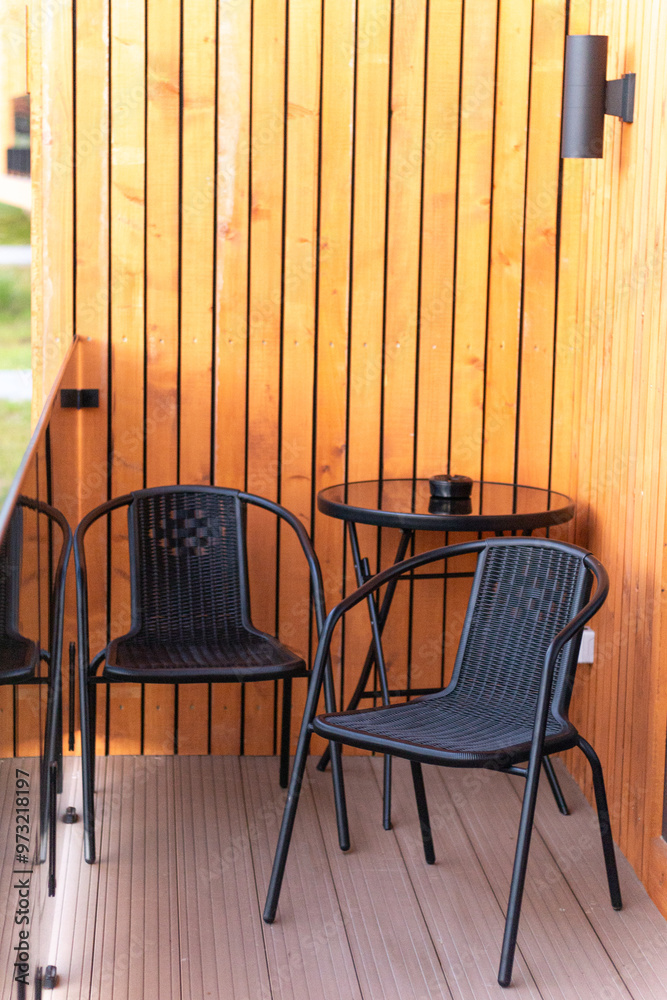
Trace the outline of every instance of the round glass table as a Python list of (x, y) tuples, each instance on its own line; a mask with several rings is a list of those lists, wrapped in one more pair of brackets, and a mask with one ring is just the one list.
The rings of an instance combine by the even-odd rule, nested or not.
[(525, 532), (566, 522), (574, 516), (574, 504), (568, 497), (555, 491), (527, 486), (490, 482), (474, 482), (470, 502), (441, 500), (430, 497), (429, 479), (394, 479), (356, 482), (329, 487), (318, 494), (318, 509), (327, 515), (350, 522), (400, 528), (406, 530)]
[[(345, 521), (350, 540), (357, 583), (359, 587), (371, 576), (368, 560), (361, 556), (356, 525), (363, 524), (401, 529), (394, 563), (404, 559), (415, 530), (455, 532), (494, 532), (498, 535), (508, 532), (530, 535), (534, 529), (551, 527), (568, 521), (574, 516), (574, 503), (565, 495), (551, 490), (521, 485), (482, 481), (473, 482), (469, 500), (445, 500), (431, 497), (429, 479), (386, 479), (346, 483), (328, 487), (317, 494), (318, 509), (326, 515)], [(366, 692), (368, 680), (375, 664), (383, 703), (388, 704), (391, 696), (410, 696), (430, 693), (426, 689), (390, 691), (382, 645), (382, 635), (399, 577), (389, 583), (379, 606), (371, 596), (368, 601), (372, 638), (358, 682), (348, 705), (348, 710), (354, 710), (362, 698), (376, 697), (377, 691)], [(385, 762), (384, 827), (390, 829), (390, 757)], [(548, 758), (544, 763), (554, 794), (563, 798)], [(329, 758), (328, 748), (317, 766), (324, 770)], [(410, 579), (433, 578), (434, 574), (412, 574)]]

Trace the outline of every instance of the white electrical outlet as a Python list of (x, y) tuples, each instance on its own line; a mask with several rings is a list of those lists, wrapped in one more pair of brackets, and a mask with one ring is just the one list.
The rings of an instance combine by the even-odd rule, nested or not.
[(578, 658), (578, 662), (592, 664), (594, 660), (595, 634), (591, 627), (586, 626), (583, 630), (582, 635), (582, 639)]

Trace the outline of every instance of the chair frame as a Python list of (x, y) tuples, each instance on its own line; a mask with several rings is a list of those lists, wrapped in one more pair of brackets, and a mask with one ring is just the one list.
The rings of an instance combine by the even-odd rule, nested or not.
[[(421, 767), (422, 763), (469, 767), (477, 766), (519, 775), (526, 778), (498, 978), (500, 986), (508, 986), (511, 978), (540, 773), (545, 757), (545, 734), (552, 701), (552, 683), (559, 655), (567, 643), (573, 642), (576, 655), (583, 627), (599, 609), (607, 596), (609, 584), (606, 570), (590, 552), (573, 545), (544, 538), (490, 538), (443, 547), (416, 555), (379, 573), (340, 602), (329, 614), (323, 628), (311, 679), (263, 916), (271, 924), (275, 918), (312, 733), (318, 731), (332, 742), (336, 739), (333, 726), (317, 725), (324, 717), (316, 717), (318, 701), (331, 641), (337, 624), (349, 610), (398, 577), (428, 563), (476, 552), (480, 554), (492, 546), (531, 546), (552, 547), (580, 555), (589, 575), (589, 585), (584, 595), (585, 605), (551, 641), (542, 666), (531, 744), (525, 769), (509, 758), (505, 763), (444, 761), (437, 751), (423, 746), (409, 753), (403, 747), (398, 751), (393, 740), (377, 736), (374, 750), (410, 759), (426, 862), (432, 864), (435, 858)], [(620, 910), (622, 904), (602, 769), (594, 749), (574, 729), (575, 735), (566, 745), (581, 749), (591, 765), (601, 838), (612, 906)], [(340, 734), (338, 742), (355, 745), (353, 738)], [(590, 588), (594, 578), (597, 584), (594, 596), (590, 600)], [(368, 747), (367, 741), (356, 745)]]
[[(55, 845), (53, 828), (56, 796), (63, 789), (63, 769), (62, 681), (61, 668), (63, 641), (63, 622), (67, 571), (72, 544), (72, 533), (68, 522), (61, 512), (45, 502), (20, 494), (16, 499), (15, 508), (26, 508), (48, 517), (49, 527), (54, 523), (58, 525), (62, 535), (58, 559), (50, 588), (49, 609), (48, 649), (40, 649), (39, 644), (33, 640), (34, 651), (30, 675), (4, 679), (0, 670), (0, 685), (47, 684), (46, 719), (40, 781), (40, 831), (39, 858), (41, 863), (46, 862), (47, 844), (51, 842), (51, 861), (48, 880), (48, 895), (55, 895)], [(39, 676), (35, 671), (42, 660), (49, 667), (45, 676)]]
[[(323, 627), (325, 610), (321, 569), (306, 529), (297, 517), (281, 505), (262, 497), (239, 490), (216, 486), (180, 485), (139, 490), (114, 498), (96, 507), (81, 520), (74, 534), (74, 550), (77, 592), (78, 652), (83, 785), (84, 843), (85, 860), (91, 864), (95, 862), (94, 794), (96, 719), (96, 688), (98, 684), (117, 683), (119, 679), (97, 676), (97, 671), (104, 662), (109, 644), (91, 660), (89, 645), (88, 591), (84, 541), (87, 531), (99, 519), (124, 506), (129, 510), (135, 498), (182, 493), (202, 493), (235, 497), (244, 508), (250, 505), (267, 510), (289, 525), (297, 536), (308, 565), (318, 638)], [(310, 676), (308, 668), (283, 677), (282, 718), (280, 749), (280, 785), (287, 788), (289, 768), (292, 676)], [(340, 749), (337, 745), (332, 764), (339, 838), (342, 851), (349, 848), (349, 838)], [(232, 676), (207, 675), (206, 668), (196, 677), (164, 676), (164, 670), (155, 678), (126, 678), (129, 683), (235, 683), (266, 679), (260, 676), (245, 679)], [(329, 662), (324, 677), (325, 703), (335, 712), (335, 699), (333, 679)], [(136, 595), (132, 592), (132, 613), (134, 621)], [(241, 570), (247, 582), (247, 566), (243, 560)], [(242, 530), (245, 540), (245, 519), (243, 515)]]

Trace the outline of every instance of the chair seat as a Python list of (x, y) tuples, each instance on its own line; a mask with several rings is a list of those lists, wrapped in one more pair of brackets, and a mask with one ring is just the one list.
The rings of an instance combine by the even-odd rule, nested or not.
[(105, 666), (102, 675), (103, 679), (151, 682), (217, 682), (272, 679), (286, 674), (303, 675), (307, 673), (304, 660), (272, 637), (249, 634), (242, 639), (230, 643), (174, 642), (165, 643), (151, 642), (127, 635), (112, 641), (107, 649)]
[(35, 673), (35, 669), (39, 660), (39, 646), (33, 641), (18, 634), (14, 636), (8, 635), (0, 636), (0, 683), (14, 683), (18, 681), (32, 679)]
[[(532, 725), (530, 721), (508, 717), (506, 703), (502, 712), (494, 712), (494, 706), (451, 696), (442, 692), (406, 703), (317, 716), (313, 723), (314, 731), (328, 740), (336, 740), (362, 748), (382, 752), (388, 749), (391, 754), (419, 761), (465, 767), (484, 766), (506, 767), (528, 760), (532, 735)], [(548, 754), (576, 746), (577, 733), (573, 726), (550, 715), (544, 748)]]

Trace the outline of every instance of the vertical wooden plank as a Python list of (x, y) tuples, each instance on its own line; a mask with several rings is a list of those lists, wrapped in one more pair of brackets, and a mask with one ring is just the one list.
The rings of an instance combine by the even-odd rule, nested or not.
[[(283, 307), (282, 397), (280, 475), (280, 501), (309, 528), (311, 516), (311, 480), (313, 429), (312, 399), (314, 375), (315, 311), (315, 288), (317, 249), (317, 199), (321, 42), (321, 17), (311, 0), (298, 0), (289, 4), (288, 16), (289, 49), (287, 95), (285, 206), (285, 251)], [(280, 532), (280, 564), (279, 621), (281, 640), (308, 660), (310, 585), (308, 569), (293, 531), (286, 527)], [(305, 681), (299, 681), (293, 690), (292, 732), (294, 741), (298, 735), (307, 686)]]
[[(571, 497), (578, 495), (578, 459), (580, 448), (579, 430), (581, 417), (583, 369), (582, 360), (582, 339), (579, 325), (582, 306), (580, 291), (585, 253), (585, 235), (582, 230), (584, 175), (584, 160), (563, 160), (562, 217), (559, 268), (559, 293), (557, 305), (557, 314), (552, 441), (551, 486)], [(583, 696), (583, 686), (586, 681), (585, 668), (580, 666), (577, 690), (571, 706), (571, 717), (577, 726), (578, 706)], [(570, 773), (583, 772), (584, 764), (579, 753), (572, 751), (565, 758)], [(562, 533), (573, 542), (576, 536), (576, 523), (571, 523)]]
[[(33, 383), (33, 396), (31, 408), (31, 418), (34, 427), (38, 419), (43, 405), (45, 372), (41, 355), (45, 345), (43, 274), (42, 260), (44, 249), (43, 227), (44, 211), (44, 198), (40, 195), (31, 198), (31, 364)], [(31, 181), (40, 193), (43, 187), (44, 160), (42, 154), (42, 143), (32, 142), (32, 137), (38, 135), (44, 126), (43, 102), (42, 57), (43, 45), (41, 19), (41, 4), (34, 3), (27, 7), (28, 27), (27, 46), (31, 56), (27, 72), (27, 85), (31, 102)]]
[(158, 7), (150, 3), (147, 10), (146, 210), (146, 457), (145, 481), (148, 487), (176, 483), (178, 474), (177, 427), (179, 282), (179, 204), (181, 8), (179, 0), (169, 0)]
[(217, 484), (242, 489), (245, 485), (246, 364), (247, 344), (250, 124), (251, 0), (222, 0), (219, 4), (217, 146), (216, 320), (216, 423), (214, 480)]
[[(497, 48), (497, 4), (491, 0), (465, 6), (462, 38), (457, 212), (456, 227), (455, 287), (450, 424), (449, 472), (480, 479), (482, 467), (488, 277), (493, 172), (493, 150)], [(467, 580), (449, 580), (446, 586), (446, 617), (444, 630), (444, 680), (450, 675), (469, 589)], [(450, 543), (459, 540), (457, 536), (448, 535)]]
[(387, 234), (386, 253), (384, 388), (383, 438), (382, 443), (383, 472), (385, 479), (412, 475), (413, 469), (416, 354), (422, 178), (425, 48), (425, 6), (418, 0), (394, 8), (392, 38), (391, 117)]
[[(78, 334), (76, 384), (99, 387), (99, 409), (83, 410), (77, 413), (76, 441), (80, 480), (76, 491), (72, 489), (71, 468), (59, 461), (60, 448), (55, 449), (53, 466), (54, 478), (54, 503), (66, 512), (73, 529), (83, 515), (108, 498), (108, 445), (109, 245), (109, 0), (78, 0), (76, 32), (76, 152), (77, 174), (76, 197), (76, 326)], [(93, 656), (107, 643), (107, 532), (105, 523), (87, 534), (88, 586), (90, 651)], [(98, 750), (104, 750), (105, 712), (100, 691), (98, 719)], [(76, 502), (67, 509), (63, 502), (65, 492), (77, 492)], [(77, 731), (74, 753), (80, 754), (80, 735)], [(68, 601), (68, 618), (73, 617), (73, 605)], [(75, 631), (73, 620), (68, 630)]]
[(545, 487), (549, 479), (554, 323), (556, 280), (556, 244), (560, 119), (563, 40), (565, 24), (562, 0), (549, 0), (535, 7), (533, 30), (529, 127), (532, 135), (536, 133), (539, 122), (539, 140), (529, 143), (527, 181), (527, 205), (524, 262), (524, 290), (521, 356), (521, 380), (517, 466), (517, 481)]
[(524, 216), (532, 217), (538, 214), (543, 200), (556, 205), (557, 187), (549, 193), (533, 189), (533, 201), (526, 202), (526, 163), (528, 132), (527, 116), (533, 3), (527, 0), (517, 4), (501, 7), (499, 21), (492, 229), (489, 283), (489, 316), (484, 417), (484, 478), (491, 481), (513, 482), (515, 467), (515, 434), (518, 405), (518, 366), (523, 280)]
[[(390, 93), (389, 88), (391, 53), (391, 3), (385, 0), (360, 0), (357, 12), (356, 43), (356, 83), (354, 137), (354, 160), (350, 314), (347, 451), (347, 480), (354, 481), (378, 478), (380, 473), (383, 366), (383, 334), (386, 222), (387, 162)], [(345, 628), (345, 692), (350, 691), (354, 686), (369, 643), (370, 633), (366, 607), (347, 617)], [(368, 557), (372, 568), (376, 571), (377, 529), (359, 524), (358, 535), (362, 554)], [(346, 584), (349, 590), (357, 587), (352, 562), (348, 555)]]
[(429, 28), (427, 60), (422, 227), (422, 248), (416, 473), (418, 477), (429, 477), (446, 468), (449, 430), (449, 407), (454, 279), (457, 188), (457, 157), (459, 126), (458, 118), (463, 0), (443, 0), (429, 5)]
[[(386, 261), (383, 419), (382, 434), (382, 469), (384, 478), (412, 477), (414, 470), (415, 430), (415, 402), (417, 363), (417, 336), (421, 234), (426, 32), (426, 8), (419, 0), (393, 7), (391, 70), (391, 106)], [(407, 637), (410, 593), (405, 585), (398, 586), (392, 607), (392, 615), (385, 633), (384, 647), (390, 688), (405, 688), (409, 674)], [(383, 532), (383, 566), (394, 560), (398, 540), (398, 532)]]
[[(216, 321), (214, 483), (241, 489), (245, 486), (246, 447), (245, 440), (248, 283), (250, 115), (251, 0), (225, 0), (219, 4), (217, 147)], [(215, 753), (238, 753), (240, 749), (241, 719), (241, 692), (238, 684), (215, 685), (212, 692), (211, 750)]]
[[(454, 286), (459, 121), (458, 117), (463, 9), (461, 0), (450, 0), (428, 6), (428, 23), (422, 207), (422, 254), (420, 284), (416, 449), (415, 476), (427, 478), (447, 468), (448, 459)], [(417, 688), (437, 686), (442, 682), (445, 582), (434, 580), (416, 584), (413, 592), (410, 685)], [(445, 543), (442, 535), (417, 532), (414, 551), (421, 551)]]
[[(144, 470), (144, 241), (145, 205), (145, 9), (144, 1), (114, 0), (111, 12), (111, 405), (112, 428), (111, 493), (116, 496), (143, 486)], [(141, 690), (139, 684), (110, 686), (108, 729), (115, 752), (138, 752), (141, 744)], [(111, 518), (111, 547), (112, 555), (110, 612), (112, 635), (127, 627), (129, 606), (126, 511), (122, 510)]]
[[(315, 412), (316, 422), (313, 492), (345, 480), (345, 454), (347, 431), (347, 383), (350, 276), (349, 267), (351, 214), (354, 102), (355, 3), (350, 0), (324, 6), (322, 76), (319, 207), (319, 257)], [(343, 543), (342, 524), (317, 513), (314, 528), (317, 550), (321, 559), (327, 605), (331, 606), (340, 598), (342, 589)], [(334, 671), (340, 666), (340, 647), (333, 649)]]
[[(172, 484), (178, 482), (179, 237), (181, 4), (178, 0), (169, 0), (161, 5), (149, 4), (147, 11), (146, 208), (146, 405), (145, 483), (147, 487)], [(172, 753), (174, 745), (174, 687), (160, 684), (144, 686), (144, 753)]]
[(37, 141), (33, 144), (35, 193), (32, 226), (34, 249), (32, 276), (34, 298), (33, 303), (34, 419), (39, 415), (73, 336), (73, 103), (72, 0), (52, 4), (44, 0), (30, 3), (31, 47), (30, 72), (32, 130)]
[(214, 246), (216, 46), (216, 4), (211, 0), (194, 0), (183, 7), (183, 80), (181, 246), (181, 328), (180, 379), (180, 481), (184, 483), (207, 484), (211, 482), (211, 394)]
[[(211, 0), (197, 0), (183, 6), (183, 120), (182, 143), (181, 268), (180, 395), (180, 431), (179, 478), (182, 483), (209, 484), (211, 480), (213, 305), (214, 258), (216, 43), (216, 4)], [(180, 685), (179, 692), (178, 746), (180, 753), (207, 753), (208, 733), (209, 695), (208, 685)]]
[[(247, 490), (276, 500), (279, 492), (279, 450), (282, 268), (283, 264), (283, 177), (286, 52), (286, 4), (260, 0), (253, 5), (252, 142), (250, 294), (247, 415)], [(254, 619), (258, 627), (273, 631), (275, 627), (276, 607), (277, 538), (275, 522), (258, 511), (250, 511), (248, 518), (248, 558)], [(251, 753), (273, 752), (274, 683), (269, 681), (245, 685), (245, 751)]]
[(488, 269), (492, 167), (497, 4), (491, 0), (465, 6), (462, 48), (462, 74), (460, 108), (461, 117), (458, 174), (459, 178), (457, 228), (456, 281), (451, 422), (450, 471), (455, 474), (465, 474), (480, 479), (481, 464)]

